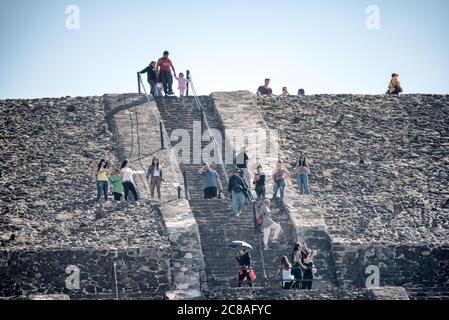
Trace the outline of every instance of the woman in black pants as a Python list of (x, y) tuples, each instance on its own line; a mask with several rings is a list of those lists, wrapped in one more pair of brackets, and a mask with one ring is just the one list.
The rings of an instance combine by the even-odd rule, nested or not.
[(125, 194), (125, 201), (128, 202), (128, 197), (130, 190), (134, 197), (137, 205), (138, 203), (138, 196), (136, 188), (134, 183), (133, 176), (135, 172), (128, 166), (128, 160), (124, 160), (121, 167), (122, 183), (124, 188)]
[(309, 257), (304, 260), (304, 272), (302, 285), (302, 289), (304, 289), (311, 290), (313, 281), (314, 275), (317, 271), (315, 268), (314, 264), (313, 259), (316, 254), (316, 253), (315, 249), (309, 256)]
[(240, 268), (238, 278), (238, 287), (242, 287), (242, 282), (246, 279), (248, 283), (249, 287), (253, 287), (249, 274), (251, 266), (251, 257), (246, 247), (241, 247), (238, 253), (237, 254), (236, 258), (240, 266)]
[(302, 262), (303, 258), (302, 259), (301, 248), (302, 250), (301, 245), (298, 241), (295, 245), (294, 250), (292, 254), (292, 258), (291, 258), (293, 262), (292, 268), (292, 272), (291, 272), (294, 277), (295, 281), (292, 287), (292, 289), (300, 289), (300, 285), (302, 281), (303, 276), (302, 275), (302, 270), (306, 268), (305, 267)]

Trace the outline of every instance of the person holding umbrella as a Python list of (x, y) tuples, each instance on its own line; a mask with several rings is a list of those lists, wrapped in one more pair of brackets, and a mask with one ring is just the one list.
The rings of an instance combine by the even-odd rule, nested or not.
[(247, 247), (243, 246), (239, 246), (241, 247), (237, 253), (236, 260), (238, 261), (239, 265), (238, 283), (238, 287), (242, 287), (242, 283), (245, 279), (248, 281), (248, 285), (249, 287), (253, 287), (253, 286), (250, 275), (251, 269), (251, 257)]

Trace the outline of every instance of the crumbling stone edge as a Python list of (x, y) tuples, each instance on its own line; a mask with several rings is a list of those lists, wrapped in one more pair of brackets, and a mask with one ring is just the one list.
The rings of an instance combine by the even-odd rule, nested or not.
[[(188, 201), (182, 198), (163, 203), (153, 206), (152, 211), (159, 215), (165, 226), (171, 245), (171, 250), (172, 254), (170, 266), (171, 280), (171, 290), (165, 293), (166, 299), (172, 300), (195, 299), (199, 299), (203, 298), (201, 280), (201, 271), (205, 266), (198, 225), (193, 214)], [(119, 159), (124, 159), (124, 148), (118, 143), (117, 132), (115, 128), (114, 114), (143, 103), (147, 103), (151, 117), (154, 121), (155, 125), (159, 126), (160, 115), (154, 100), (149, 103), (145, 100), (140, 99), (129, 105), (129, 108), (121, 108), (121, 110), (113, 110), (108, 106), (107, 99), (104, 99), (104, 106), (105, 116), (110, 130), (113, 134), (117, 149), (117, 155)], [(175, 157), (172, 157), (170, 145), (167, 149), (158, 151), (159, 157), (170, 158), (170, 162), (174, 170), (167, 170), (178, 175), (178, 181), (183, 182), (183, 178)], [(167, 142), (168, 133), (164, 130), (163, 134)]]

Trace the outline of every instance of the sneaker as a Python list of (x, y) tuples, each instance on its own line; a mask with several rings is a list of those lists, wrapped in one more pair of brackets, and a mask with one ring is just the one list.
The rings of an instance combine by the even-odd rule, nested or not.
[(267, 246), (266, 246), (262, 249), (266, 251), (267, 250), (271, 250), (271, 248)]
[(236, 217), (240, 217), (240, 213), (241, 215), (240, 211), (239, 213), (235, 214)]

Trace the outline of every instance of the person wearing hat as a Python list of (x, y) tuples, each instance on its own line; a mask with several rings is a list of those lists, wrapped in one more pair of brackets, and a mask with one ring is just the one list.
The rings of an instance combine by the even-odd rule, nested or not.
[(395, 73), (392, 74), (392, 78), (390, 81), (388, 88), (387, 94), (392, 95), (399, 95), (399, 93), (403, 92), (403, 89), (401, 88), (399, 78), (398, 80), (399, 75)]
[(246, 185), (240, 175), (241, 171), (238, 167), (236, 167), (233, 175), (230, 179), (228, 185), (228, 191), (231, 196), (232, 200), (232, 209), (236, 217), (239, 217), (244, 206), (246, 198), (245, 195), (246, 189)]
[(177, 73), (176, 72), (171, 60), (167, 57), (169, 56), (169, 51), (164, 51), (163, 56), (158, 61), (156, 67), (156, 75), (161, 78), (160, 79), (162, 83), (164, 89), (165, 95), (173, 95), (174, 93), (172, 88), (173, 80), (171, 69), (175, 75)]
[(154, 196), (154, 192), (155, 186), (158, 194), (158, 198), (161, 199), (161, 183), (163, 180), (163, 174), (162, 167), (158, 158), (159, 157), (154, 157), (151, 164), (148, 169), (146, 177), (149, 180), (151, 197), (153, 200)]
[(147, 80), (150, 86), (150, 94), (154, 96), (155, 95), (155, 91), (157, 80), (157, 78), (155, 70), (156, 63), (155, 61), (151, 61), (151, 63), (146, 68), (139, 72), (139, 74), (147, 73)]

